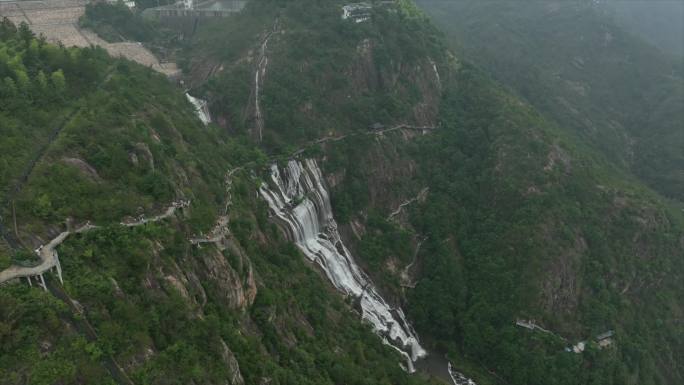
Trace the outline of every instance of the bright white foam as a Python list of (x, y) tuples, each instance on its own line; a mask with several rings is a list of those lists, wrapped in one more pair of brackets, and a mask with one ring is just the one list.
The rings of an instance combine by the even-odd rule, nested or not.
[(269, 206), (290, 237), (308, 258), (319, 265), (331, 282), (338, 290), (359, 300), (362, 311), (362, 318), (371, 323), (375, 332), (383, 337), (383, 342), (395, 348), (407, 359), (408, 371), (414, 372), (413, 362), (427, 354), (420, 345), (416, 334), (405, 318), (403, 311), (399, 308), (391, 308), (377, 292), (369, 278), (361, 271), (348, 250), (341, 240), (332, 212), (328, 192), (324, 185), (321, 172), (314, 160), (308, 159), (303, 162), (290, 160), (282, 172), (275, 164), (271, 166), (271, 185), (263, 184), (259, 190), (260, 195), (268, 202)]
[(211, 122), (211, 119), (209, 110), (208, 105), (206, 101), (192, 96), (188, 93), (185, 93), (187, 98), (193, 106), (198, 117), (202, 122), (205, 126), (206, 125)]

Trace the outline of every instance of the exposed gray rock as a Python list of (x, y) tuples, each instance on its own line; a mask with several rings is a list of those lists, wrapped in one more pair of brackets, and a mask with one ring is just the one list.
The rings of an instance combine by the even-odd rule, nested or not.
[(226, 341), (220, 340), (223, 349), (222, 353), (222, 357), (223, 361), (229, 369), (230, 375), (225, 385), (244, 385), (245, 383), (240, 371), (239, 364), (234, 355), (225, 342)]

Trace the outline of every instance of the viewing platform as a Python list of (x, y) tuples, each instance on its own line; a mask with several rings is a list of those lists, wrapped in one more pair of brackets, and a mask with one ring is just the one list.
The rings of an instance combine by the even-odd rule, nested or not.
[(195, 4), (191, 1), (185, 1), (177, 3), (173, 5), (163, 6), (148, 9), (142, 12), (147, 17), (165, 18), (170, 17), (210, 18), (215, 17), (226, 17), (239, 12), (245, 7), (247, 0), (211, 0)]

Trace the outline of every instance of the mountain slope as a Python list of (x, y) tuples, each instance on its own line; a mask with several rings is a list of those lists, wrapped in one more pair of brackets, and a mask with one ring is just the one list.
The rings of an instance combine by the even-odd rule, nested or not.
[[(677, 321), (681, 316), (683, 223), (681, 214), (659, 196), (571, 136), (491, 81), (482, 71), (464, 63), (453, 73), (441, 72), (445, 91), (440, 109), (440, 128), (428, 135), (417, 137), (407, 132), (365, 143), (361, 138), (322, 145), (334, 200), (345, 201), (337, 206), (338, 219), (343, 217), (348, 238), (356, 246), (361, 262), (385, 291), (405, 299), (408, 316), (429, 348), (448, 352), (458, 368), (481, 383), (548, 384), (616, 383), (678, 383), (682, 369), (676, 358), (683, 349)], [(568, 353), (564, 349), (582, 340), (590, 340), (609, 329), (616, 332), (612, 349), (599, 349), (593, 344), (585, 354)], [(517, 320), (532, 319), (555, 334), (531, 332), (515, 324)], [(424, 190), (428, 195), (405, 206), (396, 218), (391, 213)]]
[[(568, 127), (545, 109), (494, 82), (486, 71), (449, 52), (440, 33), (410, 1), (377, 2), (365, 23), (341, 20), (343, 2), (331, 0), (269, 1), (250, 1), (243, 12), (230, 18), (199, 23), (196, 33), (173, 44), (193, 95), (207, 99), (216, 125), (202, 126), (179, 91), (145, 68), (102, 56), (90, 62), (111, 70), (82, 102), (85, 106), (47, 149), (16, 197), (17, 233), (26, 246), (20, 256), (55, 236), (68, 215), (68, 229), (90, 220), (103, 227), (70, 237), (58, 248), (66, 278), (63, 288), (49, 277), (47, 286), (65, 302), (58, 302), (35, 286), (7, 285), (0, 286), (2, 357), (0, 372), (8, 383), (89, 383), (98, 378), (120, 384), (117, 366), (136, 384), (406, 384), (453, 383), (446, 363), (481, 384), (676, 384), (682, 382), (682, 317), (684, 222), (681, 211), (632, 175), (623, 151)], [(401, 369), (402, 356), (382, 341), (393, 336), (370, 330), (363, 295), (380, 296), (392, 310), (388, 328), (402, 308), (430, 357), (415, 364), (424, 370), (411, 376)], [(342, 255), (355, 262), (365, 285), (344, 298), (324, 259), (302, 246), (333, 245), (325, 256)], [(150, 218), (181, 198), (191, 203), (168, 218), (141, 226), (128, 226), (143, 214)], [(315, 189), (298, 170), (313, 163), (321, 166)], [(285, 205), (270, 205), (263, 190), (280, 191)], [(612, 345), (601, 347), (595, 337), (612, 329)], [(576, 354), (565, 349), (587, 340), (585, 352)], [(519, 326), (529, 319), (549, 332)], [(25, 118), (15, 111), (11, 119)]]
[[(483, 364), (511, 383), (678, 383), (682, 370), (676, 358), (683, 348), (676, 321), (681, 313), (681, 271), (682, 217), (657, 196), (566, 136), (535, 111), (497, 89), (475, 69), (465, 68), (457, 79), (459, 92), (445, 96), (444, 103), (453, 107), (442, 123), (452, 129), (441, 132), (421, 152), (431, 194), (423, 209), (414, 214), (423, 234), (428, 235), (423, 272), (411, 299), (418, 312), (412, 316), (441, 341), (455, 341), (453, 348)], [(563, 351), (569, 345), (612, 329), (618, 334), (614, 349), (594, 350), (579, 356)], [(562, 337), (527, 332), (513, 323), (518, 319), (533, 319)], [(430, 300), (435, 293), (448, 293), (438, 301)], [(630, 356), (632, 348), (641, 352), (639, 360)]]
[(645, 40), (660, 48), (665, 52), (680, 56), (684, 56), (684, 45), (681, 38), (684, 34), (684, 4), (679, 1), (662, 0), (660, 1), (632, 1), (628, 2), (618, 1), (610, 1), (603, 4), (609, 13), (614, 14), (616, 21), (626, 29), (641, 37)]
[(628, 168), (653, 188), (668, 197), (682, 200), (682, 171), (684, 167), (684, 140), (682, 127), (684, 123), (684, 86), (682, 62), (666, 55), (625, 31), (597, 5), (586, 3), (548, 2), (540, 3), (480, 2), (442, 2), (425, 0), (421, 3), (447, 31), (460, 52), (488, 71), (562, 127), (574, 131), (584, 138), (586, 145), (594, 146), (612, 160)]
[[(263, 131), (263, 145), (272, 152), (286, 152), (289, 147), (314, 139), (365, 129), (376, 122), (388, 126), (399, 123), (422, 125), (434, 123), (439, 92), (433, 64), (444, 61), (444, 47), (433, 26), (425, 22), (425, 18), (407, 5), (389, 4), (375, 8), (372, 23), (361, 23), (351, 26), (349, 21), (341, 19), (341, 4), (334, 1), (308, 1), (292, 2), (260, 1), (251, 3), (231, 25), (210, 20), (200, 28), (183, 56), (189, 58), (191, 79), (201, 79), (208, 73), (212, 75), (201, 88), (222, 126), (239, 131), (254, 131), (258, 125), (257, 101), (270, 129)], [(260, 75), (260, 87), (255, 87), (253, 70), (258, 65)]]
[[(2, 341), (1, 384), (91, 383), (238, 384), (248, 383), (317, 384), (344, 382), (360, 384), (414, 384), (427, 383), (400, 370), (399, 355), (381, 343), (349, 308), (304, 262), (302, 257), (267, 220), (265, 204), (253, 196), (258, 183), (238, 166), (258, 167), (265, 158), (256, 147), (240, 138), (232, 138), (216, 127), (203, 127), (182, 94), (162, 77), (133, 63), (109, 58), (98, 50), (67, 49), (38, 45), (38, 65), (64, 71), (67, 88), (79, 83), (76, 73), (100, 74), (100, 86), (91, 93), (80, 93), (80, 101), (68, 93), (61, 95), (65, 104), (81, 105), (44, 150), (15, 197), (18, 247), (35, 248), (59, 233), (61, 221), (75, 227), (88, 221), (102, 227), (69, 237), (58, 250), (65, 280), (63, 288), (49, 273), (46, 277), (50, 294), (23, 284), (5, 284), (0, 289), (0, 337)], [(190, 206), (159, 222), (136, 227), (121, 226), (143, 213), (149, 218), (177, 199), (190, 200)], [(30, 65), (25, 49), (37, 43), (29, 37), (23, 44), (13, 32), (3, 36), (3, 44), (13, 48), (13, 61)], [(3, 117), (11, 122), (29, 118), (24, 112), (44, 107), (30, 99), (21, 109), (3, 109)], [(61, 63), (44, 58), (54, 51), (73, 58), (88, 57), (86, 63), (72, 62), (73, 74)], [(218, 240), (202, 240), (222, 214), (216, 233)], [(29, 251), (18, 249), (16, 255), (30, 255)], [(205, 244), (193, 246), (195, 237)], [(26, 146), (16, 151), (34, 151)]]
[[(680, 313), (682, 228), (680, 214), (628, 173), (614, 137), (604, 133), (606, 141), (588, 147), (589, 134), (577, 135), (500, 88), (479, 71), (444, 54), (422, 51), (435, 59), (440, 99), (434, 133), (420, 139), (406, 129), (385, 135), (357, 134), (346, 137), (335, 111), (315, 117), (321, 123), (308, 135), (336, 139), (315, 146), (309, 154), (319, 157), (332, 190), (334, 212), (362, 265), (390, 296), (406, 303), (407, 312), (430, 347), (449, 349), (458, 365), (479, 380), (486, 381), (488, 368), (511, 383), (550, 383), (545, 373), (554, 373), (553, 381), (572, 383), (676, 383), (682, 374), (675, 358), (683, 347), (675, 326)], [(305, 86), (320, 75), (306, 64), (327, 59), (331, 50), (349, 46), (363, 47), (385, 18), (382, 10), (375, 11), (372, 25), (353, 26), (338, 23), (332, 2), (317, 4), (324, 17), (313, 11), (304, 24), (299, 6), (284, 7), (279, 20), (280, 33), (271, 37), (269, 63), (277, 63), (300, 46), (298, 30), (321, 31), (326, 23), (349, 34), (338, 44), (307, 49), (296, 64), (269, 68), (263, 91), (298, 118), (309, 118), (301, 96), (279, 86), (282, 79)], [(354, 63), (347, 56), (329, 71), (345, 73), (345, 80), (314, 101), (339, 106), (335, 92), (349, 92), (352, 100), (361, 100), (368, 87), (348, 91), (346, 85), (364, 81), (366, 72), (353, 72)], [(569, 345), (611, 329), (626, 337), (617, 349), (576, 356), (563, 351)], [(274, 106), (264, 110), (265, 135), (278, 135), (288, 127), (301, 127), (307, 124), (281, 123), (279, 116), (291, 117)], [(407, 207), (413, 218), (397, 225), (386, 219), (402, 202), (408, 201), (427, 186), (429, 191), (425, 203)], [(515, 324), (516, 318), (533, 318), (565, 338), (524, 335)], [(403, 27), (417, 21), (422, 42), (441, 38), (422, 15), (407, 5)], [(407, 248), (419, 252), (413, 290), (402, 285), (401, 271), (410, 266), (412, 254)], [(368, 60), (365, 67), (400, 78), (404, 74), (382, 66), (382, 61)], [(656, 319), (669, 320), (659, 333), (642, 338), (645, 328), (656, 327)], [(372, 120), (356, 122), (356, 130), (364, 129)], [(637, 359), (627, 358), (633, 348), (642, 355)], [(362, 107), (377, 111), (381, 106), (368, 103)], [(396, 58), (400, 51), (394, 48), (389, 55)], [(326, 90), (327, 82), (318, 82), (320, 89)], [(264, 30), (270, 31), (271, 23), (264, 23)], [(215, 87), (210, 95), (222, 95)], [(370, 91), (383, 92), (382, 85)], [(531, 359), (537, 364), (527, 369)], [(420, 87), (423, 81), (412, 79)], [(321, 92), (317, 89), (301, 95)]]

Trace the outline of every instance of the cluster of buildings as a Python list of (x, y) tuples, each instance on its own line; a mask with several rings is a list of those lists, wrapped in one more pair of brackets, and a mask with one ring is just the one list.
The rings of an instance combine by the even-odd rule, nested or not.
[(358, 3), (351, 3), (346, 5), (342, 7), (343, 12), (342, 19), (349, 20), (359, 23), (370, 20), (371, 16), (371, 12), (373, 8), (369, 3), (363, 2)]
[[(567, 342), (568, 340), (540, 326), (533, 320), (526, 320), (518, 319), (516, 321), (516, 325), (530, 330), (536, 330), (551, 334)], [(596, 336), (594, 339), (599, 348), (602, 349), (609, 347), (613, 344), (614, 330), (609, 330)], [(565, 352), (581, 353), (585, 351), (588, 341), (584, 340), (579, 342), (576, 344), (565, 348)]]
[(207, 1), (181, 0), (172, 5), (156, 7), (145, 10), (143, 14), (156, 16), (161, 18), (168, 17), (192, 17), (197, 18), (220, 17), (226, 17), (241, 11), (247, 3), (247, 0), (211, 0)]
[(124, 5), (125, 5), (130, 9), (136, 8), (135, 7), (135, 1), (131, 0), (106, 0), (107, 3), (111, 4), (115, 4), (119, 2), (120, 1), (122, 1)]
[[(596, 336), (595, 339), (596, 342), (601, 349), (606, 348), (612, 345), (613, 341), (612, 337), (614, 336), (614, 330), (609, 330)], [(576, 354), (582, 353), (585, 349), (588, 341), (581, 341), (571, 347), (567, 347), (565, 350), (568, 352), (578, 353)]]

